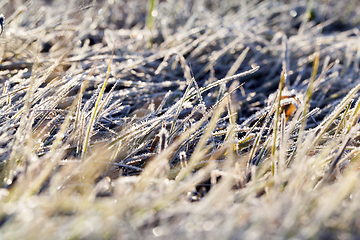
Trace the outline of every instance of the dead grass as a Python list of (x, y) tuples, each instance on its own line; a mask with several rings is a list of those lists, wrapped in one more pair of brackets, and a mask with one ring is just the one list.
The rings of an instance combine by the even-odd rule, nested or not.
[(143, 1), (67, 1), (2, 1), (0, 5), (5, 18), (5, 30), (0, 39), (0, 144), (1, 176), (3, 180), (0, 191), (0, 239), (280, 239), (353, 239), (359, 235), (359, 129), (360, 103), (358, 99), (359, 83), (359, 9), (357, 1), (214, 1), (158, 1), (153, 7), (153, 20), (149, 20), (147, 6)]

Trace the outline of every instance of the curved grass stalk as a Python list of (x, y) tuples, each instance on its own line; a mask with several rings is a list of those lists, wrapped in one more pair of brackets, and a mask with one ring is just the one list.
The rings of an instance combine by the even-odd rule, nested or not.
[(114, 46), (111, 57), (109, 63), (105, 80), (102, 86), (101, 90), (99, 94), (92, 113), (89, 124), (84, 141), (83, 149), (82, 152), (81, 159), (84, 160), (85, 156), (88, 146), (90, 138), (91, 133), (93, 128), (94, 123), (99, 111), (98, 109), (107, 84), (108, 78), (109, 80), (110, 70), (114, 54), (115, 48), (115, 46)]
[(284, 85), (286, 73), (284, 69), (281, 74), (281, 76), (279, 84), (277, 102), (275, 115), (274, 126), (274, 134), (272, 148), (272, 167), (271, 165), (272, 174), (274, 175), (276, 171), (276, 158), (275, 154), (276, 152), (276, 148), (278, 129), (279, 121), (280, 117), (281, 105), (282, 92)]
[(352, 115), (350, 117), (349, 124), (347, 129), (347, 133), (349, 132), (352, 126), (356, 126), (354, 125), (358, 122), (360, 115), (360, 99), (358, 99), (353, 109)]
[(264, 122), (263, 126), (260, 131), (257, 135), (254, 141), (254, 143), (249, 155), (249, 157), (247, 165), (247, 169), (251, 168), (250, 167), (251, 161), (254, 157), (255, 153), (256, 153), (258, 144), (259, 144), (260, 140), (265, 128), (269, 121), (270, 117), (268, 117), (268, 113), (265, 113), (267, 114), (262, 117), (256, 122), (251, 130), (256, 126), (265, 118), (265, 122)]
[(310, 107), (310, 100), (314, 90), (314, 84), (318, 69), (319, 65), (319, 60), (320, 54), (316, 51), (314, 58), (313, 69), (312, 74), (310, 78), (309, 84), (305, 95), (305, 100), (303, 105), (302, 106), (302, 116), (304, 116), (299, 130), (298, 139), (298, 146), (301, 146), (303, 142), (303, 137), (304, 137), (307, 119), (307, 114)]
[(188, 85), (187, 89), (186, 89), (184, 94), (178, 107), (172, 123), (170, 130), (169, 135), (173, 135), (172, 134), (176, 124), (176, 122), (180, 113), (182, 107), (185, 101), (186, 101), (186, 97), (190, 89), (191, 85), (194, 80), (194, 78), (192, 78)]
[[(202, 93), (221, 84), (225, 83), (231, 80), (249, 75), (254, 73), (259, 70), (260, 67), (258, 66), (255, 67), (249, 70), (229, 77), (226, 77), (210, 84), (205, 87), (203, 87), (199, 89), (200, 93)], [(185, 99), (185, 101), (188, 101), (197, 95), (199, 93), (194, 93), (196, 94), (192, 94)]]
[(341, 119), (336, 130), (335, 135), (336, 137), (339, 134), (342, 128), (346, 128), (346, 118), (350, 108), (353, 101), (352, 99), (348, 104), (343, 114), (342, 115)]

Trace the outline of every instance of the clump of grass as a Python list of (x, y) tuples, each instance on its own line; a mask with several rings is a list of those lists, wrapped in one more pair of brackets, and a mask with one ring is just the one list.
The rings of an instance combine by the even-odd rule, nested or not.
[[(150, 11), (142, 1), (94, 1), (89, 5), (80, 5), (74, 0), (66, 6), (59, 0), (45, 2), (30, 1), (18, 6), (8, 2), (1, 3), (6, 18), (4, 31), (0, 40), (1, 58), (0, 137), (1, 183), (0, 194), (0, 239), (36, 239), (41, 238), (78, 239), (227, 238), (245, 239), (286, 238), (306, 239), (349, 238), (358, 235), (357, 213), (359, 209), (359, 127), (358, 72), (359, 51), (356, 27), (360, 20), (345, 21), (342, 14), (353, 15), (358, 9), (349, 10), (344, 3), (323, 1), (303, 5), (296, 1), (254, 1), (237, 3), (230, 1), (151, 1)], [(150, 19), (155, 6), (159, 17)], [(148, 42), (148, 29), (152, 33), (150, 49)]]

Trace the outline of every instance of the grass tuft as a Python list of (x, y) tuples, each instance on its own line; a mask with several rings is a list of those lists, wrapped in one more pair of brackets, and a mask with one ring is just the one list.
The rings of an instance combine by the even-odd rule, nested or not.
[(355, 1), (263, 1), (210, 0), (206, 1), (134, 1), (105, 0), (93, 1), (51, 1), (0, 1), (0, 177), (0, 239), (300, 239), (352, 239), (359, 235), (358, 217), (360, 193), (359, 176), (360, 156), (359, 45), (358, 40), (359, 8)]

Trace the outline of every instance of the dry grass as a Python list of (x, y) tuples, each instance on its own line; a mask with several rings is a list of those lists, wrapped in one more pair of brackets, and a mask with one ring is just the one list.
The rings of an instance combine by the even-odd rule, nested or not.
[[(5, 18), (5, 30), (0, 39), (0, 144), (1, 176), (3, 180), (0, 191), (0, 239), (254, 239), (355, 239), (359, 234), (360, 191), (359, 176), (360, 158), (359, 129), (360, 103), (358, 99), (360, 46), (359, 41), (359, 1), (196, 1), (150, 1), (148, 6), (142, 1), (59, 1), (2, 1), (0, 5)], [(153, 20), (148, 16), (151, 3)]]

